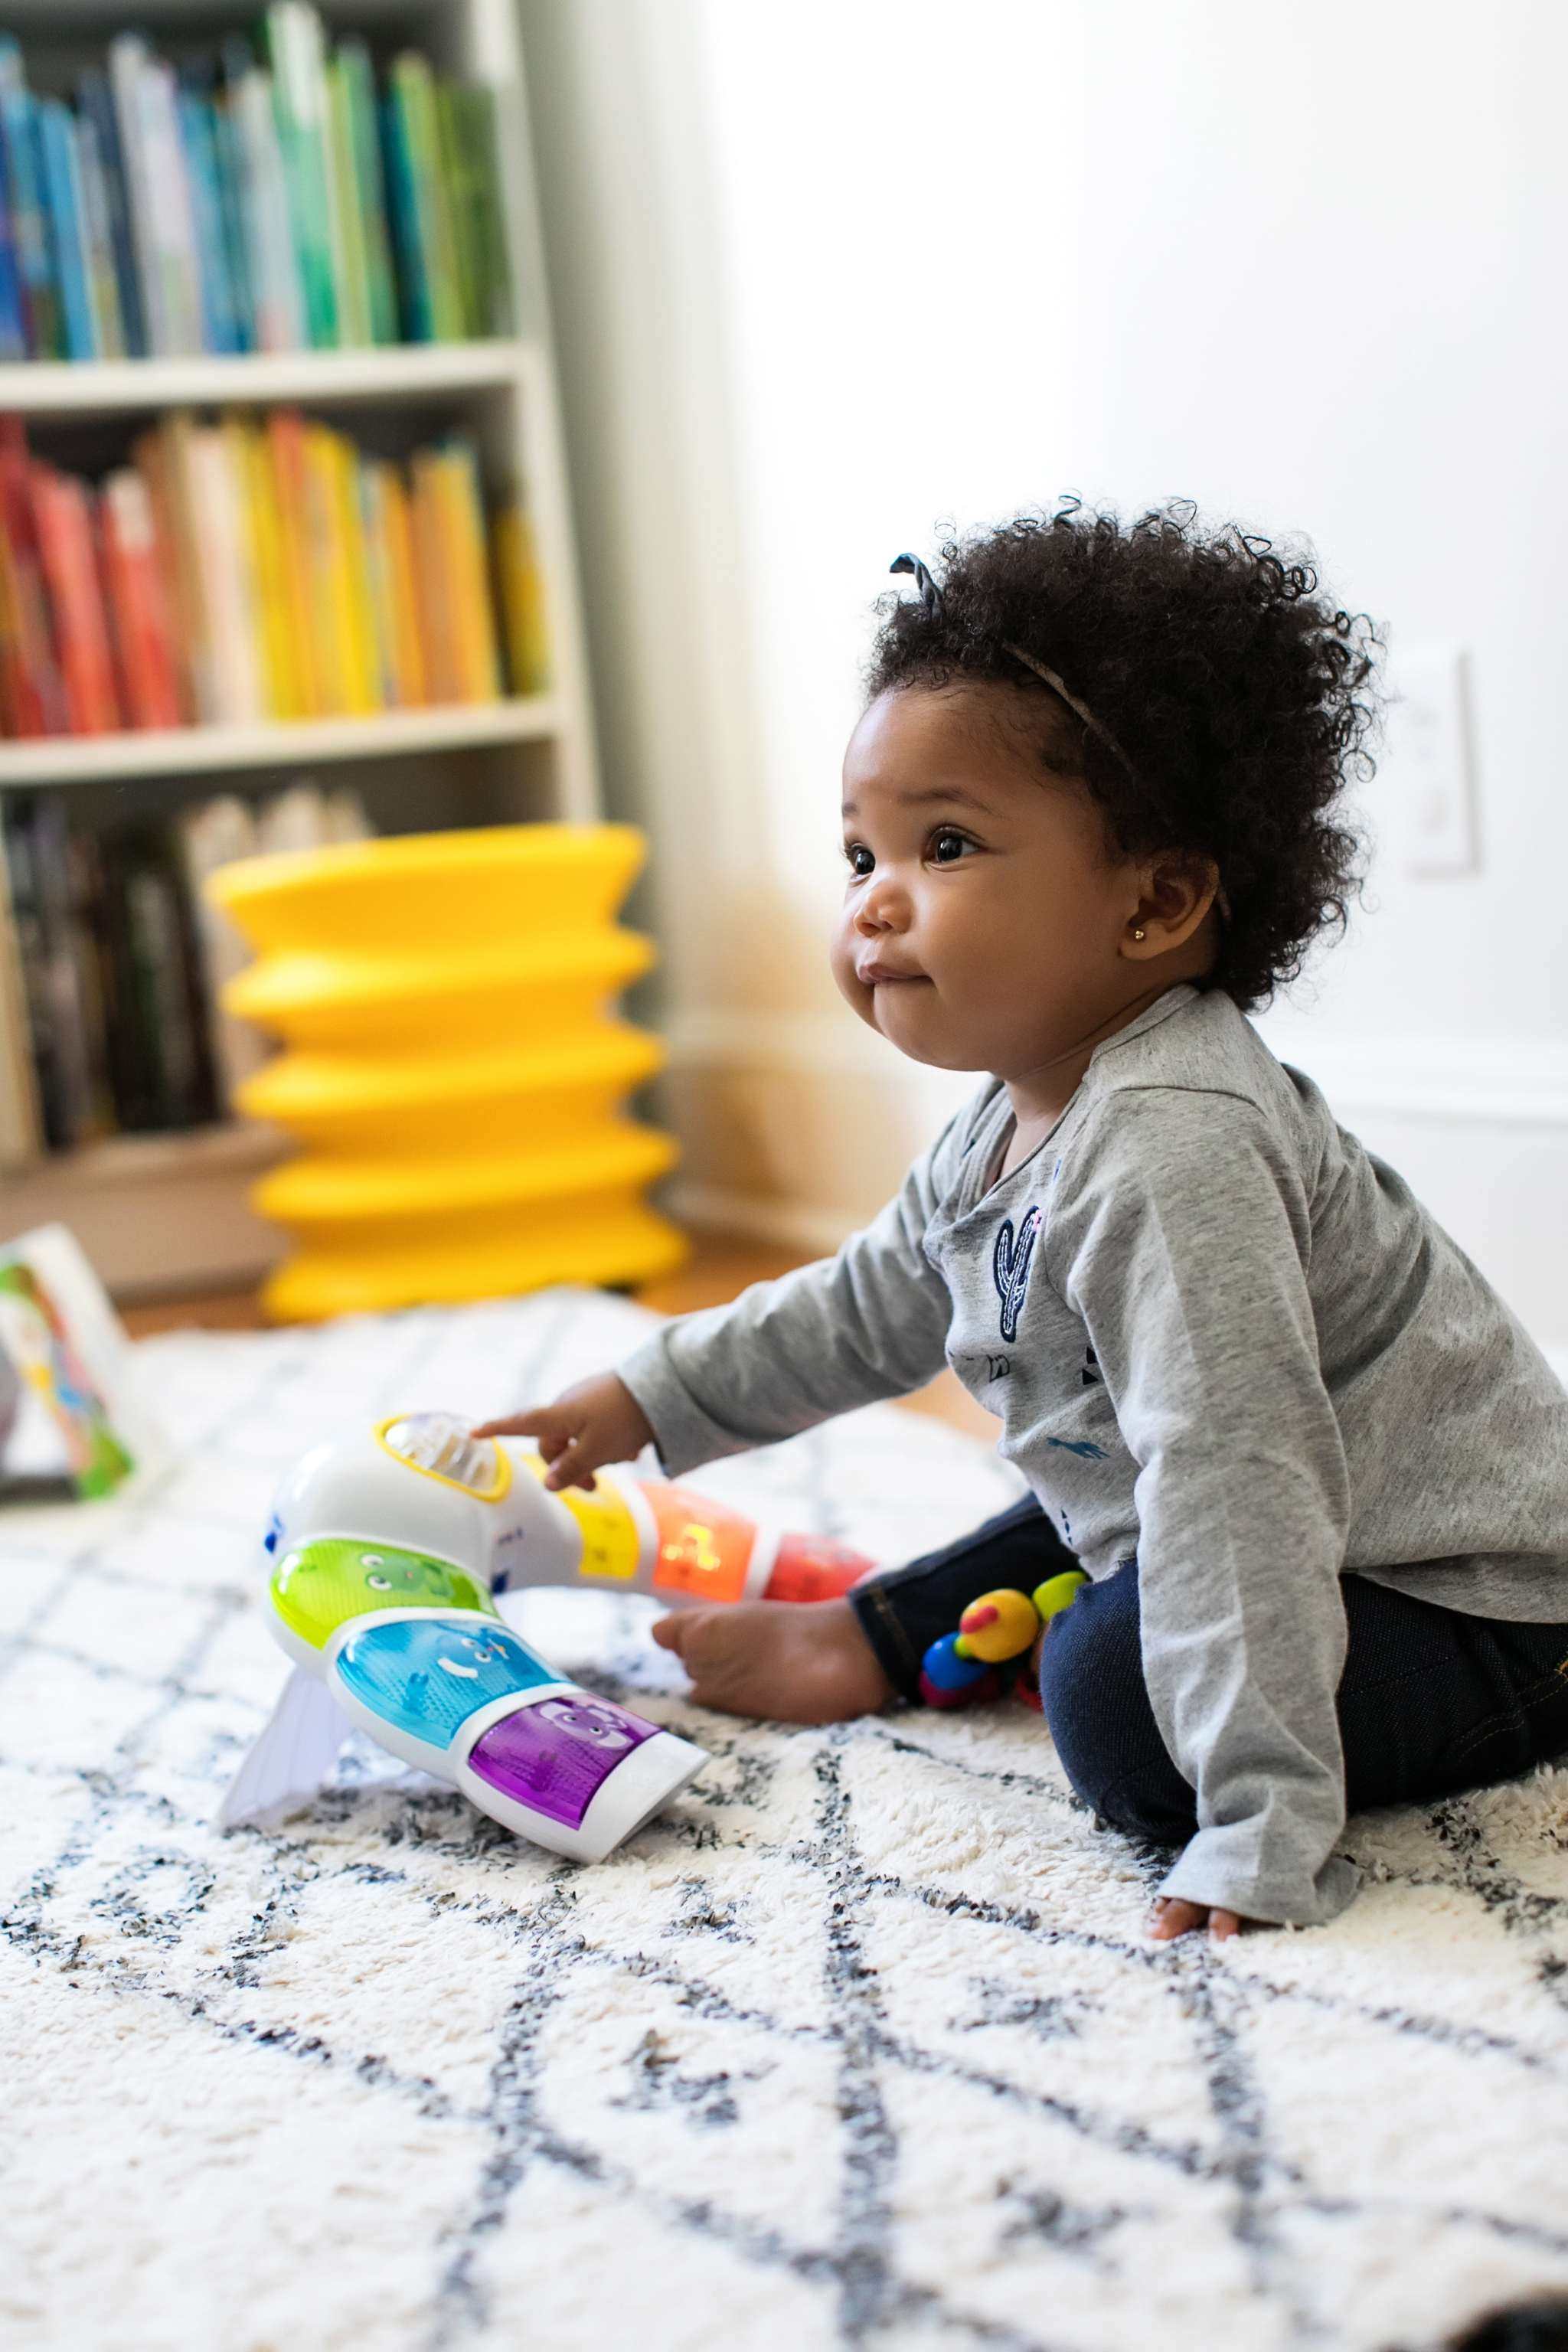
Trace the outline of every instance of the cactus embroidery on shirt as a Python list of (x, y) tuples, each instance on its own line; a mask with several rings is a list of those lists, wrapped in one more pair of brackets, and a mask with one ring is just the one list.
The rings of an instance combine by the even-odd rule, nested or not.
[(1017, 1228), (1016, 1238), (1011, 1218), (1004, 1221), (995, 1239), (993, 1266), (994, 1282), (1001, 1302), (1000, 1329), (1003, 1339), (1010, 1343), (1016, 1339), (1018, 1320), (1026, 1292), (1033, 1254), (1041, 1219), (1041, 1210), (1038, 1205), (1031, 1207)]

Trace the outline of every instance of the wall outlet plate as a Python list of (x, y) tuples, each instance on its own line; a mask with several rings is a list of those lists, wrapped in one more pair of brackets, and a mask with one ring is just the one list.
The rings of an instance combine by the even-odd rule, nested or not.
[(1424, 880), (1479, 873), (1480, 859), (1475, 774), (1473, 710), (1469, 656), (1455, 645), (1434, 645), (1414, 649), (1392, 665), (1387, 766), (1400, 802), (1401, 865), (1405, 875)]

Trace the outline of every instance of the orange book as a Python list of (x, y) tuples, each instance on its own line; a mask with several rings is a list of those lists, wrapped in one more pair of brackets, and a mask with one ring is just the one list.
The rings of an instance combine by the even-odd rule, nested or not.
[(66, 693), (70, 732), (94, 734), (114, 730), (122, 724), (94, 545), (88, 487), (79, 479), (36, 461), (32, 469), (32, 486), (39, 543)]
[(153, 512), (158, 562), (174, 626), (184, 701), (192, 722), (207, 723), (220, 716), (208, 618), (198, 566), (187, 454), (195, 426), (189, 415), (175, 411), (137, 442), (132, 455), (147, 487)]
[(397, 703), (406, 707), (421, 706), (429, 698), (423, 643), (420, 631), (415, 551), (408, 494), (398, 471), (390, 465), (384, 469), (381, 483), (381, 517), (387, 576), (393, 667)]
[(462, 698), (468, 701), (493, 700), (502, 693), (477, 467), (472, 450), (463, 443), (449, 444), (437, 454), (441, 510), (447, 540), (448, 570), (456, 595)]
[(271, 412), (266, 425), (267, 455), (279, 536), (280, 574), (287, 614), (287, 625), (295, 657), (295, 684), (303, 718), (322, 715), (331, 708), (327, 679), (329, 649), (321, 642), (314, 593), (305, 427), (299, 411), (289, 409)]
[(100, 551), (122, 705), (128, 723), (134, 728), (174, 728), (184, 722), (169, 599), (160, 568), (153, 503), (144, 478), (130, 467), (111, 473), (103, 483), (100, 507)]

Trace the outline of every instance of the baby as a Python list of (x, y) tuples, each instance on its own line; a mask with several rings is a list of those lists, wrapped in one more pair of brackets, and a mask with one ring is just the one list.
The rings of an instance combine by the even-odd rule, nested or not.
[(836, 981), (861, 1018), (916, 1061), (991, 1075), (910, 1171), (899, 1196), (835, 1255), (668, 1325), (617, 1369), (487, 1428), (537, 1437), (557, 1489), (654, 1444), (668, 1475), (925, 1384), (945, 1363), (1005, 1426), (999, 1450), (1027, 1479), (1031, 1497), (947, 1549), (818, 1606), (756, 1602), (665, 1618), (655, 1637), (680, 1655), (703, 1705), (814, 1724), (916, 1697), (921, 1653), (982, 1592), (1080, 1567), (1090, 1579), (1040, 1644), (1045, 1716), (1073, 1789), (1118, 1829), (1177, 1852), (1158, 1892), (1152, 1934), (1329, 1920), (1352, 1898), (1359, 1874), (1337, 1847), (1349, 1809), (1433, 1797), (1516, 1773), (1568, 1748), (1568, 1395), (1516, 1318), (1394, 1170), (1339, 1126), (1310, 1077), (1274, 1057), (1249, 1022), (1331, 916), (1342, 926), (1360, 841), (1333, 811), (1351, 772), (1366, 774), (1376, 635), (1321, 599), (1312, 570), (1176, 503), (1129, 523), (1069, 505), (949, 545), (942, 586), (910, 556), (919, 596), (887, 600), (842, 777), (846, 897), (832, 955)]

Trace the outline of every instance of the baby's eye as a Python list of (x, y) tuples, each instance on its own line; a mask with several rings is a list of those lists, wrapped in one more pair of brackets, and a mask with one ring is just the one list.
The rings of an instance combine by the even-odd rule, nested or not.
[(952, 828), (942, 828), (933, 835), (930, 845), (930, 854), (934, 863), (942, 864), (959, 862), (966, 852), (973, 848), (974, 845), (963, 835)]
[(846, 845), (845, 856), (852, 875), (856, 878), (864, 878), (873, 870), (874, 861), (872, 854), (865, 845), (856, 843)]

